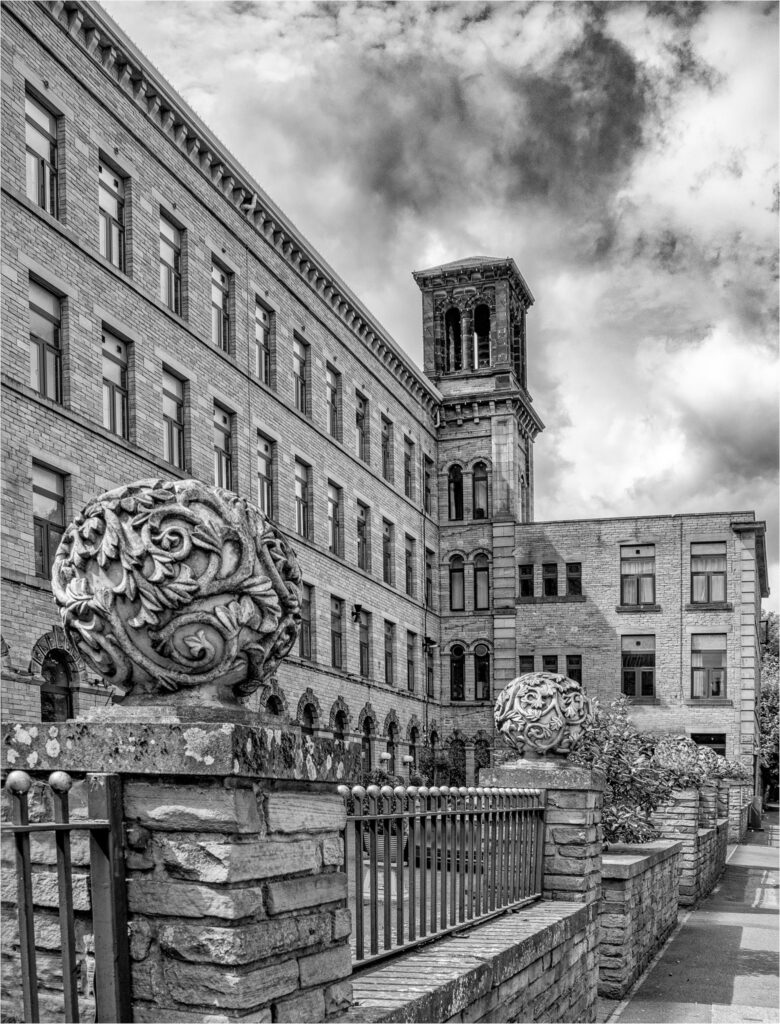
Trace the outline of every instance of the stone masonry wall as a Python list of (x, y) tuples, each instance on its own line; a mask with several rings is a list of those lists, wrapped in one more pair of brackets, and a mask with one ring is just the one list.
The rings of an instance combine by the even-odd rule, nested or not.
[(653, 813), (653, 821), (661, 833), (662, 838), (680, 842), (681, 850), (679, 889), (679, 904), (690, 905), (695, 903), (698, 893), (698, 836), (699, 794), (697, 789), (673, 791), (671, 799), (668, 803), (660, 805)]
[(724, 868), (727, 848), (727, 821), (723, 819), (717, 823), (715, 828), (699, 830), (697, 840), (697, 866), (698, 896), (702, 897), (708, 894), (714, 887)]
[(674, 928), (677, 920), (681, 843), (666, 840), (640, 846), (613, 845), (602, 859), (602, 894), (600, 904), (599, 995), (617, 999), (624, 996)]

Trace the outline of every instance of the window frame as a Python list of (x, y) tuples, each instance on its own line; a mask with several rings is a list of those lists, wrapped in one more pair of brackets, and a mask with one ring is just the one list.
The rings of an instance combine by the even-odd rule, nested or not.
[[(126, 232), (125, 217), (127, 176), (112, 167), (104, 158), (100, 157), (98, 164), (99, 232), (99, 253), (122, 273), (126, 273)], [(102, 204), (105, 195), (116, 204), (116, 216)], [(114, 179), (113, 187), (109, 185), (103, 175)], [(114, 253), (114, 232), (116, 236), (116, 253)]]
[(395, 553), (395, 531), (394, 524), (387, 520), (383, 519), (382, 554), (382, 574), (383, 582), (391, 586), (394, 586), (395, 575), (394, 571)]
[(370, 466), (370, 436), (369, 403), (368, 398), (360, 392), (356, 392), (355, 421), (357, 448), (357, 458)]
[(433, 476), (435, 468), (434, 461), (424, 454), (423, 457), (423, 510), (427, 515), (432, 515), (433, 499)]
[[(170, 218), (162, 209), (159, 215), (160, 225), (160, 299), (166, 307), (178, 316), (183, 316), (182, 293), (182, 271), (183, 229)], [(173, 263), (169, 262), (163, 255), (163, 246), (169, 247), (173, 254)], [(170, 238), (163, 232), (163, 224), (167, 225), (172, 231), (174, 237)], [(166, 297), (165, 290), (163, 286), (163, 273), (167, 281), (167, 291), (170, 301)]]
[(406, 595), (413, 598), (416, 592), (416, 575), (415, 571), (416, 553), (416, 540), (408, 535), (405, 535), (405, 548), (404, 552), (405, 566), (405, 591)]
[(394, 623), (388, 620), (384, 620), (384, 676), (385, 684), (395, 688), (395, 671), (394, 656), (396, 627)]
[[(636, 700), (651, 700), (656, 698), (656, 640), (655, 635), (621, 635), (621, 694)], [(629, 692), (627, 681), (630, 675), (632, 679), (633, 692)], [(626, 663), (631, 655), (638, 662), (632, 665)]]
[[(257, 492), (258, 507), (270, 518), (274, 518), (274, 503), (275, 495), (274, 478), (276, 458), (276, 443), (258, 430), (257, 435), (256, 464)], [(267, 452), (261, 452), (261, 445), (267, 446)], [(261, 466), (261, 462), (266, 464)]]
[[(653, 607), (656, 603), (656, 546), (654, 542), (649, 544), (638, 544), (620, 545), (620, 607)], [(641, 561), (649, 563), (652, 558), (652, 572), (644, 572), (630, 573), (624, 572), (624, 567), (627, 563)], [(644, 601), (640, 599), (645, 581), (650, 581), (651, 599)], [(626, 589), (633, 582), (636, 600), (627, 600)], [(652, 549), (652, 554), (639, 554), (640, 551)]]
[(273, 311), (255, 295), (254, 328), (254, 374), (259, 381), (269, 388), (273, 388), (272, 377), (272, 345)]
[(464, 645), (456, 643), (450, 649), (449, 655), (450, 659), (450, 703), (459, 703), (465, 701), (466, 697), (465, 687), (466, 677), (466, 651)]
[[(234, 490), (233, 465), (233, 413), (215, 401), (214, 406), (213, 425), (214, 435), (214, 485), (230, 491)], [(226, 416), (227, 420), (227, 426), (217, 422), (218, 415)], [(217, 434), (221, 434), (224, 439), (222, 448), (217, 444)]]
[(551, 654), (542, 654), (542, 671), (555, 674), (559, 674), (559, 656), (556, 654)]
[(313, 585), (303, 582), (301, 588), (301, 620), (299, 632), (298, 654), (301, 659), (312, 661), (312, 621), (313, 599)]
[[(28, 309), (53, 325), (53, 342), (34, 333), (32, 317), (29, 324), (31, 387), (36, 394), (59, 405), (63, 405), (62, 336), (63, 301), (61, 297), (43, 284), (31, 278), (28, 287)], [(56, 301), (59, 312), (57, 317), (33, 301), (33, 286), (40, 289)], [(49, 355), (54, 365), (53, 371), (54, 381), (54, 398), (49, 393)], [(34, 350), (39, 382), (39, 387), (35, 387), (32, 381), (33, 348)]]
[(566, 654), (566, 677), (582, 684), (582, 654)]
[(382, 414), (380, 428), (381, 460), (381, 472), (383, 479), (390, 483), (394, 483), (394, 434), (393, 423), (386, 417)]
[(369, 679), (371, 675), (371, 614), (364, 609), (359, 612), (358, 625), (359, 674), (364, 679)]
[[(122, 439), (129, 440), (130, 433), (129, 414), (129, 343), (118, 337), (104, 327), (101, 333), (101, 358), (103, 393), (103, 427)], [(120, 381), (117, 383), (106, 376), (106, 360), (119, 366)], [(107, 336), (124, 350), (124, 360), (120, 359), (113, 353), (107, 351)], [(121, 421), (121, 430), (117, 428), (117, 399)], [(106, 406), (108, 396), (108, 422), (106, 424)]]
[[(460, 555), (456, 554), (450, 558), (448, 567), (449, 573), (449, 611), (465, 611), (465, 559)], [(456, 605), (455, 598), (456, 591), (453, 582), (456, 576), (460, 576), (460, 603)]]
[(583, 596), (582, 579), (582, 562), (565, 563), (566, 579), (566, 596)]
[[(489, 519), (489, 502), (488, 471), (486, 463), (479, 461), (473, 466), (472, 473), (472, 519)], [(478, 491), (483, 492), (478, 498)]]
[(463, 473), (462, 468), (458, 465), (452, 465), (448, 471), (448, 517), (449, 521), (458, 522), (464, 520), (463, 483)]
[(327, 363), (326, 368), (326, 400), (328, 412), (328, 432), (331, 437), (339, 442), (342, 440), (341, 375), (335, 368)]
[(474, 662), (474, 675), (475, 701), (491, 701), (491, 693), (490, 649), (487, 644), (480, 641), (475, 645), (473, 654)]
[[(162, 369), (163, 423), (163, 459), (170, 465), (183, 470), (185, 466), (185, 381), (169, 370), (163, 365)], [(177, 411), (180, 415), (180, 419), (174, 420), (165, 412), (165, 398), (173, 402)], [(166, 387), (166, 376), (172, 380), (177, 381), (181, 387), (181, 395), (174, 394)], [(178, 461), (166, 457), (166, 446), (170, 455), (176, 450)]]
[[(535, 672), (535, 654), (518, 654), (518, 676)], [(523, 667), (524, 661), (526, 664), (530, 661), (530, 667)]]
[(415, 693), (416, 685), (416, 646), (417, 634), (407, 629), (406, 657), (407, 667), (407, 692)]
[(358, 568), (366, 572), (370, 572), (371, 566), (370, 533), (370, 507), (361, 501), (357, 501), (356, 526), (356, 558)]
[(293, 388), (294, 408), (304, 416), (310, 418), (310, 403), (309, 398), (310, 378), (309, 367), (310, 357), (309, 344), (303, 339), (295, 335), (293, 339), (292, 357), (293, 361)]
[(296, 534), (304, 539), (311, 540), (311, 500), (310, 467), (297, 457), (294, 461), (295, 525)]
[[(56, 219), (59, 219), (59, 121), (60, 115), (51, 110), (26, 87), (25, 92), (25, 192), (30, 201)], [(31, 130), (37, 132), (49, 150), (48, 159), (30, 145), (29, 134)], [(39, 109), (46, 119), (53, 121), (54, 134), (51, 131), (52, 123), (46, 128), (31, 116), (28, 110), (28, 102)], [(30, 182), (31, 158), (35, 160), (37, 181)], [(34, 200), (30, 194), (31, 185), (37, 194)]]
[(414, 442), (407, 437), (404, 437), (404, 451), (403, 455), (404, 463), (404, 495), (411, 500), (414, 500), (414, 470), (415, 448)]
[[(37, 578), (50, 579), (57, 548), (64, 534), (66, 526), (66, 476), (58, 470), (34, 460), (32, 464), (32, 493), (34, 574)], [(35, 514), (35, 495), (40, 495), (44, 498), (53, 501), (60, 515), (60, 523), (48, 518)], [(35, 480), (36, 469), (51, 474), (58, 479), (61, 485), (61, 492), (50, 490)]]
[[(490, 561), (487, 555), (482, 552), (474, 556), (473, 565), (473, 574), (474, 606), (475, 610), (480, 611), (490, 610)], [(480, 587), (485, 591), (480, 596)]]
[(330, 631), (331, 649), (330, 666), (338, 670), (344, 670), (344, 600), (331, 594), (330, 609)]
[(558, 597), (558, 563), (542, 563), (542, 591), (544, 597)]
[(328, 479), (327, 488), (327, 502), (328, 552), (339, 557), (343, 557), (342, 529), (343, 489)]
[[(728, 700), (728, 635), (724, 633), (699, 633), (691, 635), (691, 674), (690, 699), (695, 701), (714, 700)], [(706, 654), (716, 654), (720, 655), (721, 663), (717, 665), (694, 665), (694, 658), (696, 654), (702, 655), (703, 662)], [(696, 640), (702, 641), (705, 637), (711, 641), (717, 638), (723, 645), (718, 647), (710, 646), (695, 648)], [(697, 673), (703, 673), (702, 692), (696, 694), (697, 684)]]
[(519, 592), (518, 597), (535, 597), (534, 564), (518, 564), (518, 586)]
[(424, 603), (426, 607), (433, 608), (434, 602), (434, 566), (435, 552), (427, 548), (425, 550), (425, 566)]
[[(726, 541), (698, 542), (690, 542), (690, 603), (694, 605), (719, 604), (725, 604), (728, 598), (728, 550)], [(723, 558), (723, 569), (694, 571), (694, 559), (709, 557)], [(705, 595), (704, 599), (696, 599), (695, 594), (695, 581), (698, 578), (704, 579)], [(722, 552), (705, 554), (694, 554), (694, 548), (709, 547), (716, 546), (723, 548)], [(713, 598), (713, 584), (716, 579), (721, 581), (722, 597)]]

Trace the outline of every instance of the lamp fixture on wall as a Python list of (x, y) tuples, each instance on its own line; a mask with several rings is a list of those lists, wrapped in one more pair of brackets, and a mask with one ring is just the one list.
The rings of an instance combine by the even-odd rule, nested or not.
[(425, 636), (423, 640), (423, 648), (427, 651), (432, 650), (438, 647), (439, 643), (430, 637)]

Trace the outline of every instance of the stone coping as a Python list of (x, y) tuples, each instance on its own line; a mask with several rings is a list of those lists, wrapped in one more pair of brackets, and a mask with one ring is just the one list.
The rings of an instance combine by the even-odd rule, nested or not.
[(600, 771), (569, 764), (562, 757), (538, 758), (522, 758), (508, 762), (496, 767), (480, 771), (480, 784), (487, 786), (531, 788), (548, 790), (603, 791), (605, 784), (605, 775)]
[(673, 856), (682, 850), (682, 842), (673, 840), (656, 840), (646, 844), (611, 844), (602, 857), (602, 881), (610, 879), (625, 879), (637, 876)]
[(334, 1020), (353, 1024), (372, 1024), (376, 1022), (418, 1022), (445, 1021), (468, 1009), (471, 1004), (580, 931), (595, 919), (598, 906), (556, 901), (542, 901), (474, 927), (463, 933), (443, 938), (385, 962), (374, 968), (352, 973), (354, 1007)]
[(113, 718), (106, 721), (70, 721), (58, 723), (12, 723), (3, 730), (3, 768), (32, 771), (111, 772), (135, 775), (172, 775), (283, 779), (333, 783), (358, 779), (362, 771), (360, 742), (344, 743), (322, 737), (305, 737), (291, 729), (259, 724), (160, 721), (155, 723)]

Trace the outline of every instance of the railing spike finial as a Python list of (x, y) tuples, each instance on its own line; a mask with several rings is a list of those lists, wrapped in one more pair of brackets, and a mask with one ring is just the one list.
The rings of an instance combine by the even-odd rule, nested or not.
[(9, 773), (6, 782), (6, 788), (9, 793), (19, 795), (26, 794), (30, 789), (32, 785), (32, 779), (26, 772), (19, 770), (15, 770)]

